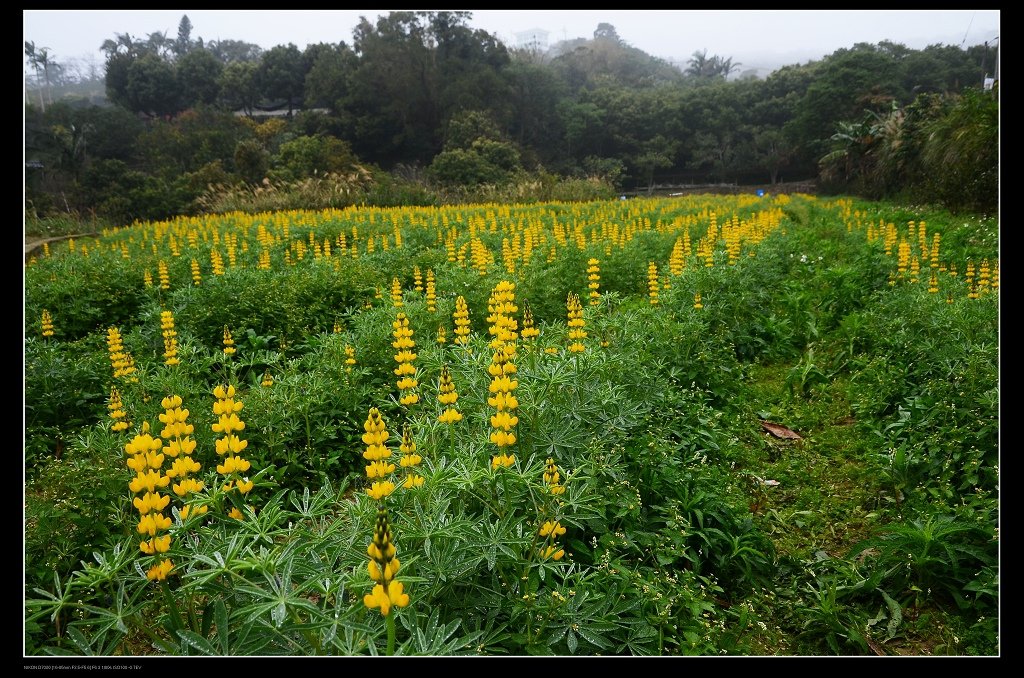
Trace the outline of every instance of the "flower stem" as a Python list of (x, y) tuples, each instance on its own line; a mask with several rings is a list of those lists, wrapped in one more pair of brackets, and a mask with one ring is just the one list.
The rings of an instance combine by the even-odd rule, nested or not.
[(180, 614), (177, 604), (171, 592), (166, 580), (162, 580), (160, 584), (162, 592), (172, 620), (173, 626), (175, 630), (184, 629), (185, 626)]
[(387, 632), (387, 642), (386, 655), (391, 657), (394, 653), (396, 633), (394, 615), (390, 614), (385, 617)]

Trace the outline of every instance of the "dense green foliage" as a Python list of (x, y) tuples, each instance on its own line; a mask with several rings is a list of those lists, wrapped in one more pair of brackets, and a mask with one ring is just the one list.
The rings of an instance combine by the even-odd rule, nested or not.
[[(955, 209), (994, 211), (998, 182), (998, 112), (995, 95), (973, 93), (993, 57), (988, 46), (961, 48), (936, 45), (918, 51), (887, 42), (843, 48), (817, 62), (780, 68), (765, 79), (726, 80), (736, 67), (729, 58), (697, 51), (683, 70), (623, 42), (612, 25), (599, 24), (592, 39), (559, 43), (547, 53), (511, 50), (493, 35), (470, 27), (468, 11), (399, 11), (358, 25), (350, 40), (298, 48), (291, 43), (265, 50), (240, 41), (191, 38), (192, 28), (173, 39), (158, 31), (139, 41), (124, 33), (105, 43), (107, 97), (116, 107), (77, 107), (28, 97), (26, 112), (27, 197), (30, 215), (71, 211), (96, 214), (118, 224), (239, 205), (239, 196), (264, 188), (264, 178), (308, 207), (395, 203), (396, 193), (416, 204), (443, 204), (458, 200), (587, 199), (666, 185), (702, 183), (763, 184), (817, 178), (820, 167), (827, 190), (936, 203)], [(529, 186), (551, 183), (551, 179), (603, 181), (601, 194), (574, 195), (577, 185), (556, 196), (539, 194)], [(41, 82), (54, 68), (52, 58), (26, 43), (26, 52)], [(291, 208), (288, 204), (267, 205), (254, 196), (243, 205), (249, 211)], [(354, 170), (373, 175), (371, 187), (346, 180)], [(331, 191), (307, 191), (306, 180), (335, 182)], [(272, 111), (287, 114), (256, 125)]]
[[(841, 200), (702, 196), (675, 199), (422, 208), (355, 209), (189, 218), (108, 231), (94, 240), (57, 245), (25, 268), (26, 653), (33, 654), (349, 655), (386, 653), (390, 631), (401, 654), (995, 654), (999, 652), (999, 415), (998, 239), (995, 219), (958, 219), (947, 212)], [(123, 448), (145, 421), (159, 430), (163, 396), (180, 394), (194, 426), (210, 514), (172, 519), (174, 573), (162, 587), (146, 579)], [(423, 487), (397, 491), (386, 500), (410, 603), (386, 619), (362, 603), (372, 586), (366, 555), (377, 506), (366, 494), (363, 425), (370, 407), (379, 407), (394, 442), (407, 422), (422, 457)], [(495, 471), (490, 464), (488, 295), (501, 280), (514, 281), (520, 328), (527, 302), (541, 331), (515, 358), (519, 405), (515, 465)], [(245, 499), (243, 521), (224, 516), (231, 503), (214, 471), (212, 390), (226, 380), (238, 386), (255, 489)], [(393, 322), (400, 310), (414, 329), (421, 403), (407, 408), (396, 400)], [(567, 352), (566, 294), (587, 298), (589, 258), (600, 261), (600, 297), (585, 309), (586, 351)], [(105, 340), (109, 326), (118, 325), (138, 368), (137, 382), (112, 378)], [(447, 364), (465, 420), (452, 426), (439, 423), (436, 384)], [(556, 518), (565, 528), (560, 561), (537, 556), (538, 528)], [(181, 364), (162, 361), (161, 310), (174, 311)], [(456, 296), (467, 299), (473, 335), (464, 348), (451, 343)], [(119, 387), (132, 426), (113, 432), (106, 405), (111, 385)], [(554, 497), (542, 479), (548, 456), (558, 462), (566, 492)], [(414, 287), (418, 271), (436, 276), (437, 310)], [(670, 274), (673, 251), (686, 235), (694, 246), (679, 272)], [(761, 430), (769, 421), (798, 431), (800, 440), (775, 439)], [(658, 305), (649, 303), (648, 262), (660, 269)], [(213, 251), (237, 260), (218, 276), (208, 265)], [(235, 337), (236, 355), (221, 352), (225, 324)], [(389, 294), (393, 278), (405, 290), (399, 310)], [(40, 333), (44, 308), (53, 316), (54, 336)], [(168, 265), (169, 290), (155, 277), (159, 260)], [(201, 283), (192, 283), (191, 259), (201, 263)], [(447, 328), (448, 344), (435, 342), (437, 325)]]

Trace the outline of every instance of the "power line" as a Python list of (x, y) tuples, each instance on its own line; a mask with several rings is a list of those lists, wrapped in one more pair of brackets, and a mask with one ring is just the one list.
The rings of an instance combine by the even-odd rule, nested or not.
[(977, 12), (973, 12), (973, 13), (963, 40), (961, 44), (961, 49), (966, 42), (970, 29), (973, 23), (973, 20)]

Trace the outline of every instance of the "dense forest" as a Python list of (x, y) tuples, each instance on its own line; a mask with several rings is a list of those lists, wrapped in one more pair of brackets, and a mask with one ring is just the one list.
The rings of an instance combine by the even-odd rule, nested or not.
[(280, 196), (297, 196), (304, 206), (431, 204), (499, 194), (506, 199), (583, 198), (690, 184), (772, 184), (785, 180), (816, 180), (820, 190), (937, 203), (954, 210), (995, 211), (998, 198), (998, 88), (984, 92), (980, 86), (996, 60), (993, 46), (933, 46), (917, 51), (892, 42), (860, 43), (809, 63), (783, 67), (764, 78), (729, 78), (739, 68), (730, 57), (696, 52), (683, 70), (622, 41), (611, 24), (598, 24), (592, 39), (559, 43), (547, 52), (511, 49), (492, 34), (469, 26), (469, 11), (397, 11), (371, 22), (363, 18), (349, 41), (298, 48), (290, 43), (267, 49), (239, 40), (204, 41), (183, 16), (176, 37), (155, 31), (142, 40), (119, 32), (105, 42), (105, 101), (97, 105), (95, 72), (67, 73), (44, 48), (24, 43), (31, 76), (26, 83), (25, 138), (27, 218), (67, 213), (120, 223), (207, 211), (292, 206)]

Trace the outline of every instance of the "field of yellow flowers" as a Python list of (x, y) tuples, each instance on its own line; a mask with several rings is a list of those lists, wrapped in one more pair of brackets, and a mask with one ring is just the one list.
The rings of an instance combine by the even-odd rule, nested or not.
[(782, 196), (713, 196), (604, 202), (392, 208), (211, 215), (137, 224), (42, 249), (25, 268), (25, 653), (34, 655), (677, 654), (989, 654), (998, 653), (998, 223), (888, 204)]

